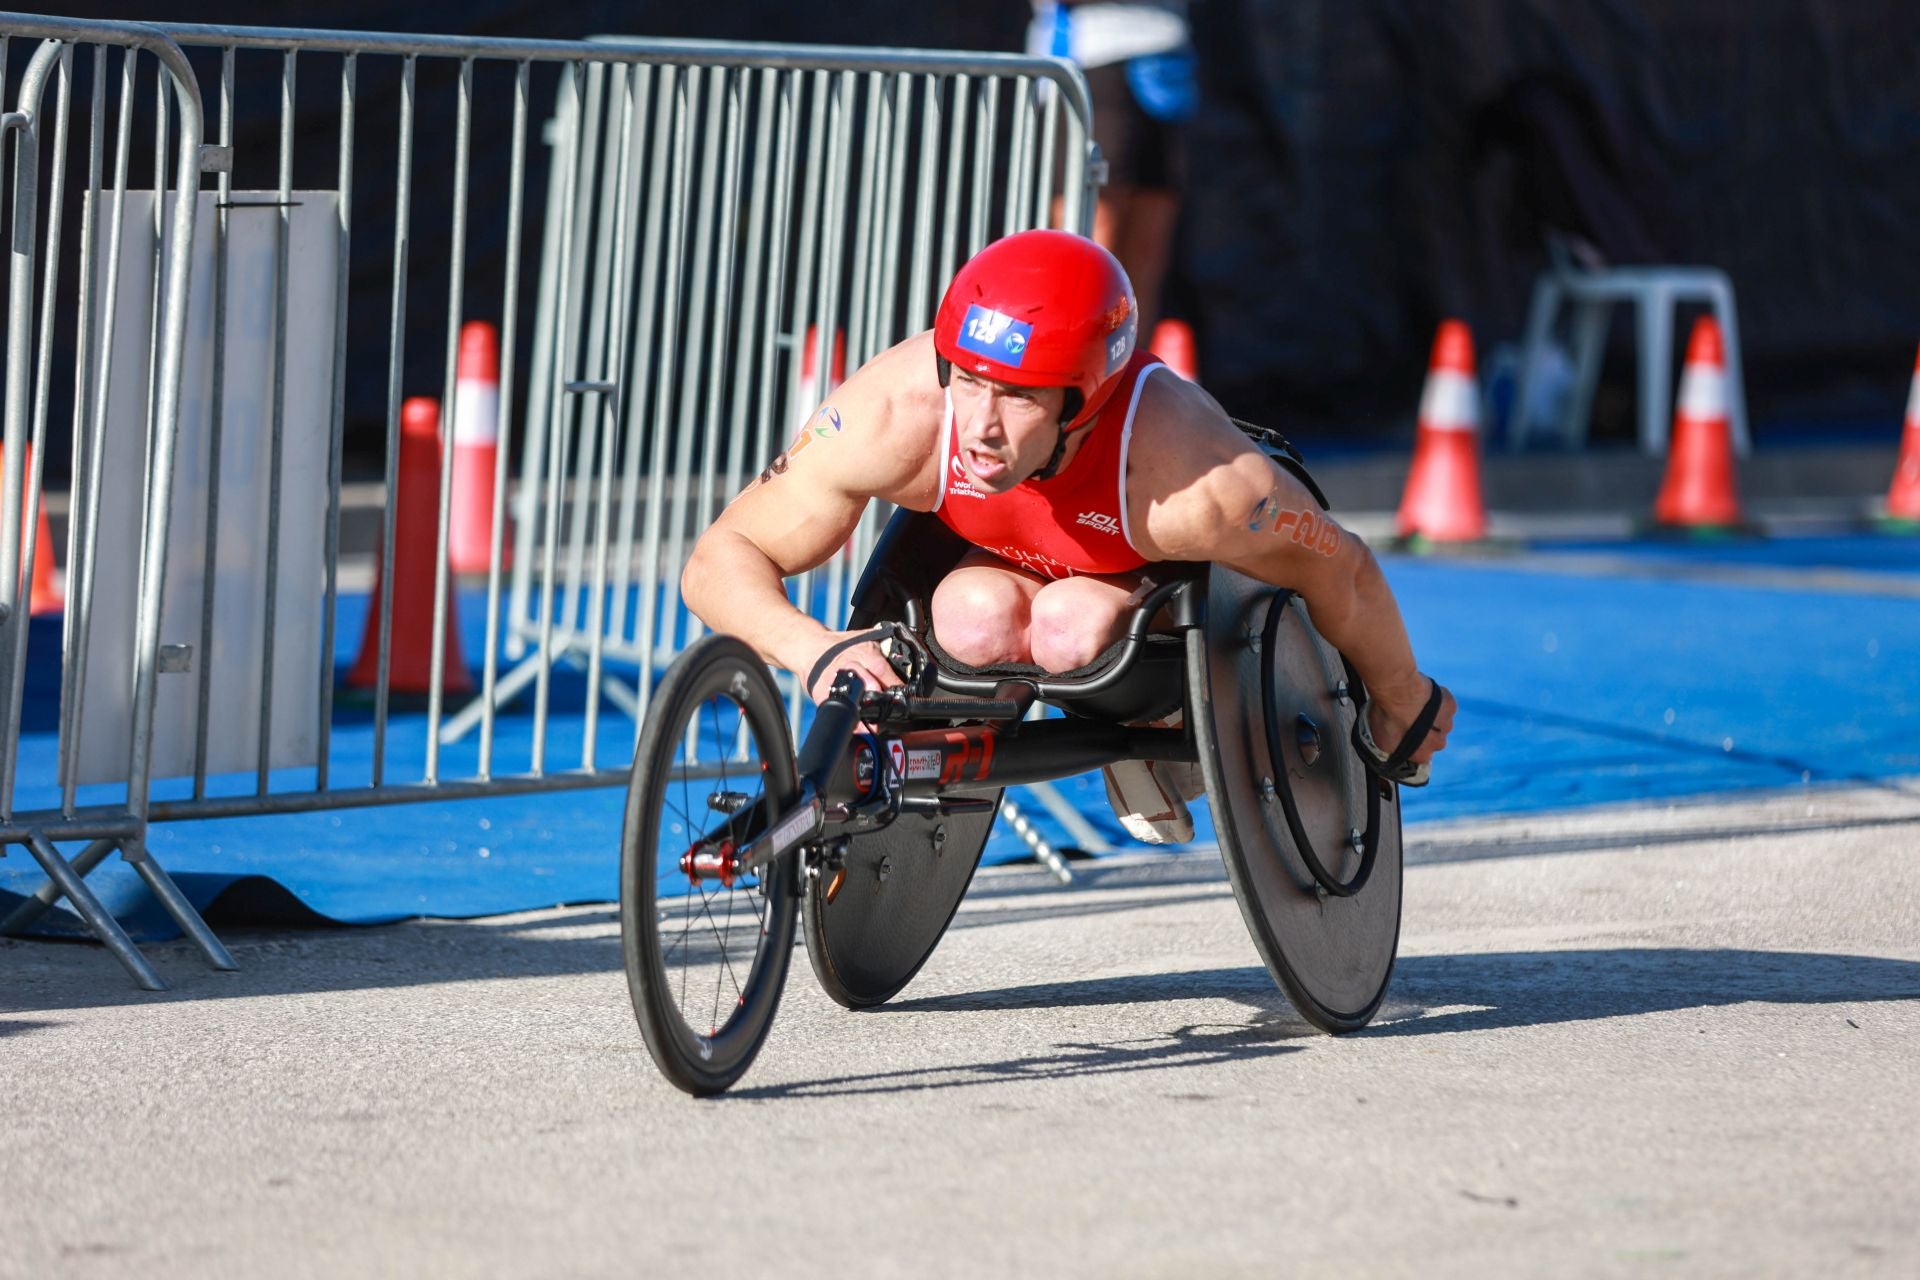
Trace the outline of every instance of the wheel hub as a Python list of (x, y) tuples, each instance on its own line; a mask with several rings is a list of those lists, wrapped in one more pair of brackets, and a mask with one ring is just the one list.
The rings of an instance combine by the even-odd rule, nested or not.
[(739, 874), (739, 862), (736, 856), (736, 846), (732, 840), (725, 840), (716, 845), (697, 845), (681, 856), (679, 867), (696, 886), (703, 880), (718, 880), (725, 888), (731, 888)]

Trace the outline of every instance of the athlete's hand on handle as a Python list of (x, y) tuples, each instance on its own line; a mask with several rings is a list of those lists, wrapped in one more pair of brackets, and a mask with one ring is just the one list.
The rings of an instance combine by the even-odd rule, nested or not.
[[(808, 692), (816, 703), (824, 701), (829, 694), (839, 671), (851, 669), (859, 675), (869, 690), (892, 687), (902, 684), (901, 680), (875, 641), (868, 641), (850, 647), (833, 656), (810, 685)], [(803, 667), (795, 667), (804, 678), (818, 664), (818, 658), (834, 646), (863, 633), (858, 631), (828, 632), (826, 643), (820, 645), (813, 658)]]

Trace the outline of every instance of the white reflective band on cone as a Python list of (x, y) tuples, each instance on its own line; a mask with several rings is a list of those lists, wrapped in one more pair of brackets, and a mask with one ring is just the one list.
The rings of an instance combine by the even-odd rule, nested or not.
[(1702, 421), (1725, 419), (1727, 411), (1727, 403), (1724, 371), (1716, 366), (1701, 364), (1689, 364), (1685, 370), (1682, 381), (1679, 409), (1679, 416)]
[(1477, 390), (1474, 380), (1464, 373), (1448, 370), (1435, 370), (1429, 374), (1423, 394), (1419, 414), (1419, 426), (1424, 429), (1470, 431), (1477, 430)]
[(1906, 425), (1910, 427), (1920, 426), (1920, 370), (1915, 371), (1910, 386), (1910, 393), (1905, 416)]
[(475, 380), (460, 380), (456, 387), (456, 413), (454, 425), (454, 441), (456, 445), (496, 444), (498, 439), (499, 390), (497, 384)]

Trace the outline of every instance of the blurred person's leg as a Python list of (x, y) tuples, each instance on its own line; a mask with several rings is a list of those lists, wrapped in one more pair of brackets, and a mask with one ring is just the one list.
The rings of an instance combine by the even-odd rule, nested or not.
[(1120, 259), (1134, 285), (1142, 335), (1150, 335), (1160, 316), (1160, 299), (1170, 263), (1173, 238), (1180, 210), (1180, 197), (1176, 191), (1150, 188), (1131, 188), (1112, 191), (1101, 202), (1103, 212), (1112, 204), (1115, 213), (1109, 216), (1106, 237), (1100, 232), (1100, 213), (1096, 213), (1096, 237)]
[(1126, 64), (1115, 64), (1086, 72), (1095, 113), (1094, 134), (1108, 165), (1108, 184), (1100, 191), (1093, 227), (1094, 238), (1115, 253), (1133, 284), (1139, 311), (1139, 332), (1146, 338), (1156, 325), (1178, 217), (1184, 166), (1180, 125), (1154, 118), (1143, 107), (1129, 81)]

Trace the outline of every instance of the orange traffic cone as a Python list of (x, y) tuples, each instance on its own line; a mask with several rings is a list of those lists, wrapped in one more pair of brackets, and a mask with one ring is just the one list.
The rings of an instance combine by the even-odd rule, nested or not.
[(1486, 537), (1487, 521), (1480, 486), (1474, 351), (1470, 331), (1462, 321), (1443, 321), (1435, 340), (1418, 419), (1414, 457), (1396, 521), (1397, 536), (1441, 542), (1477, 541)]
[[(50, 524), (44, 503), (44, 491), (37, 522), (37, 535), (34, 541), (32, 578), (29, 593), (29, 611), (35, 616), (57, 613), (64, 609), (64, 598), (55, 585), (55, 561)], [(21, 543), (21, 561), (23, 568), (27, 546), (25, 518), (25, 495), (28, 489), (23, 484)], [(30, 445), (25, 451), (26, 465), (23, 476), (30, 482), (32, 475), (32, 453)], [(0, 450), (0, 476), (4, 476), (4, 452)]]
[(1154, 328), (1149, 349), (1176, 374), (1190, 382), (1198, 382), (1195, 338), (1191, 326), (1183, 320), (1169, 319), (1160, 321)]
[(1708, 315), (1697, 320), (1690, 337), (1675, 416), (1666, 472), (1654, 509), (1656, 523), (1665, 527), (1703, 531), (1732, 530), (1744, 524), (1736, 491), (1730, 428), (1727, 415), (1726, 382), (1722, 337), (1716, 321)]
[[(499, 348), (497, 331), (491, 323), (475, 321), (462, 326), (458, 355), (453, 445), (452, 516), (449, 525), (449, 563), (454, 574), (487, 573), (491, 559), (498, 451), (499, 393)], [(510, 561), (510, 542), (502, 538), (503, 569)]]
[(819, 352), (819, 336), (817, 326), (809, 325), (801, 353), (801, 370), (796, 395), (795, 409), (798, 416), (798, 424), (803, 426), (826, 397), (846, 379), (845, 333), (841, 330), (835, 329), (832, 352), (830, 381), (822, 385), (818, 376)]
[(1905, 523), (1920, 522), (1920, 354), (1917, 354), (1906, 413), (1900, 454), (1886, 500), (1886, 515), (1889, 520)]
[[(391, 649), (389, 657), (389, 687), (392, 693), (425, 695), (431, 692), (434, 564), (439, 521), (439, 404), (434, 398), (413, 397), (404, 401), (397, 484)], [(385, 584), (376, 580), (357, 660), (346, 679), (350, 688), (373, 688), (378, 682), (380, 610)], [(454, 595), (448, 582), (442, 692), (453, 694), (469, 693), (474, 686), (462, 654)]]

